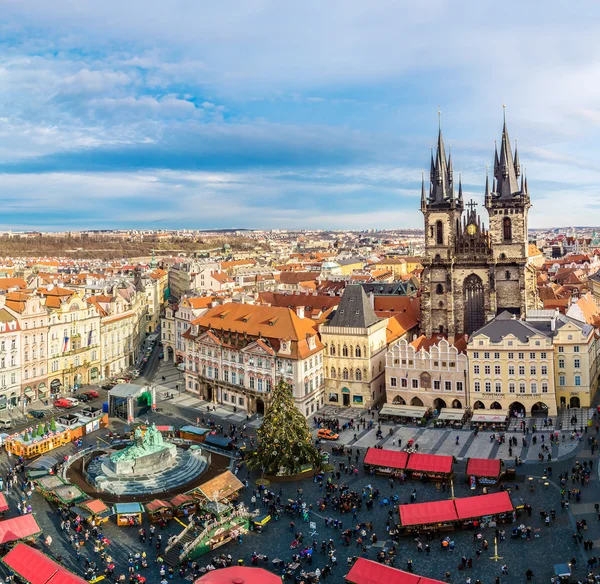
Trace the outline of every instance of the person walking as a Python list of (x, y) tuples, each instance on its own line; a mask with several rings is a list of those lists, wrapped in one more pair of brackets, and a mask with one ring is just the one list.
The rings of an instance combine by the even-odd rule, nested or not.
[(528, 568), (525, 574), (526, 576), (527, 581), (531, 581), (533, 578), (534, 574), (531, 568)]

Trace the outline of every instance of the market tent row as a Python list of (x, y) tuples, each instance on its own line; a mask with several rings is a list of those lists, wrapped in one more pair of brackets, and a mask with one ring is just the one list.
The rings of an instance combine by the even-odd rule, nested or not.
[(71, 572), (57, 563), (42, 552), (23, 543), (19, 543), (1, 559), (2, 563), (6, 566), (23, 581), (32, 584), (87, 584), (87, 581)]
[(41, 533), (41, 529), (38, 524), (35, 518), (32, 514), (27, 514), (0, 521), (0, 546), (17, 541), (33, 539)]
[(404, 571), (370, 560), (363, 558), (358, 558), (345, 578), (347, 584), (442, 584), (441, 581), (428, 578)]
[(387, 474), (402, 470), (409, 472), (412, 476), (419, 477), (424, 475), (434, 478), (447, 478), (452, 474), (454, 460), (452, 456), (439, 455), (415, 453), (409, 454), (405, 452), (373, 448), (368, 448), (363, 464), (367, 470), (374, 469), (383, 474)]
[(466, 474), (472, 476), (497, 480), (500, 476), (501, 472), (501, 460), (496, 459), (469, 458), (467, 465)]
[(400, 524), (404, 527), (451, 523), (456, 521), (471, 520), (486, 516), (492, 516), (512, 512), (514, 508), (508, 492), (502, 490), (501, 492), (485, 495), (424, 503), (400, 505)]

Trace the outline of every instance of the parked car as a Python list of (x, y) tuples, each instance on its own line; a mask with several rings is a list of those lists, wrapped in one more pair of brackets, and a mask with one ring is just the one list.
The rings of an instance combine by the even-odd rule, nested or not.
[(0, 429), (8, 429), (12, 428), (12, 421), (10, 420), (6, 420), (0, 419)]
[(72, 406), (75, 407), (79, 405), (79, 403), (78, 399), (70, 397), (67, 397), (63, 399), (65, 399), (74, 405)]
[(81, 394), (76, 394), (76, 399), (84, 403), (90, 400), (90, 397), (84, 393), (79, 393)]
[(75, 407), (75, 404), (71, 403), (73, 402), (68, 399), (64, 398), (60, 398), (56, 400), (55, 400), (53, 405), (58, 408), (64, 408), (66, 409)]
[(328, 429), (319, 429), (318, 432), (318, 438), (324, 439), (327, 440), (337, 440), (339, 437), (339, 435)]
[(43, 419), (46, 415), (45, 411), (39, 410), (29, 410), (28, 413), (28, 417), (38, 419)]
[(83, 395), (87, 396), (88, 400), (90, 400), (99, 397), (99, 395), (98, 391), (94, 390), (89, 390), (85, 392), (84, 391)]
[(109, 390), (115, 387), (116, 383), (112, 382), (111, 382), (104, 384), (100, 387), (105, 390)]

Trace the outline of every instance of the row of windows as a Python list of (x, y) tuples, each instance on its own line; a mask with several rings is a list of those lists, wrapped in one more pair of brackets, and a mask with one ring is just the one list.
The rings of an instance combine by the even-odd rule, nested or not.
[[(337, 372), (335, 368), (331, 366), (330, 375), (331, 378), (335, 378), (339, 376), (340, 378), (345, 380), (354, 379), (357, 381), (361, 381), (363, 378), (363, 372), (358, 368), (353, 372), (352, 368), (349, 370), (345, 368), (340, 372), (339, 368)], [(366, 377), (366, 369), (364, 374)]]
[[(7, 350), (7, 344), (4, 340), (0, 342), (0, 351), (2, 351), (2, 352)], [(16, 340), (12, 340), (10, 343), (10, 350), (15, 350), (16, 348)]]
[[(538, 393), (538, 386), (537, 382), (530, 382), (530, 392), (534, 394)], [(484, 384), (484, 390), (487, 394), (492, 392), (492, 382), (486, 381)], [(516, 393), (516, 383), (509, 381), (508, 388), (509, 393)], [(495, 393), (502, 393), (502, 382), (495, 382), (494, 387)], [(526, 393), (527, 386), (525, 382), (519, 382), (519, 393)], [(474, 392), (481, 392), (481, 381), (474, 381)], [(548, 393), (548, 382), (541, 382), (541, 393)]]
[(366, 346), (361, 347), (357, 345), (354, 349), (352, 345), (348, 346), (344, 345), (340, 348), (332, 344), (329, 349), (329, 354), (333, 356), (338, 354), (344, 357), (352, 356), (360, 358), (364, 353), (365, 357), (367, 355)]
[[(448, 366), (453, 369), (457, 364), (453, 361), (448, 362), (443, 360), (441, 363), (441, 367), (445, 368)], [(400, 360), (396, 357), (393, 364), (397, 366), (400, 365)], [(440, 361), (434, 361), (433, 364), (434, 367), (440, 367)], [(414, 364), (414, 362), (411, 358), (408, 362), (408, 366), (412, 367)], [(407, 364), (407, 360), (402, 358), (401, 363), (405, 367)]]
[[(523, 376), (526, 374), (526, 365), (518, 365), (518, 375)], [(537, 375), (537, 365), (529, 365), (529, 375)], [(491, 375), (491, 365), (484, 365), (483, 370), (485, 375)], [(501, 365), (496, 364), (494, 367), (494, 375), (501, 375)], [(474, 375), (479, 375), (481, 370), (480, 365), (473, 365), (473, 371)], [(548, 369), (547, 365), (541, 365), (540, 370), (542, 375), (548, 375)], [(515, 365), (508, 365), (508, 375), (515, 375)]]
[[(433, 390), (441, 390), (442, 386), (447, 391), (452, 391), (453, 388), (453, 382), (448, 380), (443, 381), (439, 380), (433, 380)], [(456, 381), (454, 384), (454, 390), (461, 392), (463, 391), (464, 385), (462, 381)], [(408, 388), (408, 378), (400, 378), (400, 388)], [(419, 389), (419, 379), (411, 379), (411, 389)], [(398, 387), (398, 379), (395, 377), (390, 377), (390, 387)]]
[[(566, 386), (566, 376), (564, 375), (559, 375), (559, 386)], [(574, 385), (577, 386), (581, 386), (581, 376), (579, 375), (574, 375)]]
[[(537, 352), (529, 352), (529, 360), (537, 360)], [(540, 360), (544, 360), (547, 359), (547, 352), (540, 352), (539, 357)], [(501, 352), (494, 352), (493, 355), (495, 360), (499, 360), (501, 357)], [(491, 352), (483, 352), (483, 358), (487, 360), (490, 359)], [(518, 352), (518, 359), (521, 360), (525, 359), (525, 352)], [(474, 359), (480, 359), (480, 352), (476, 351), (472, 354)], [(511, 360), (515, 358), (515, 352), (508, 352), (508, 359)], [(510, 344), (513, 341), (509, 341)]]

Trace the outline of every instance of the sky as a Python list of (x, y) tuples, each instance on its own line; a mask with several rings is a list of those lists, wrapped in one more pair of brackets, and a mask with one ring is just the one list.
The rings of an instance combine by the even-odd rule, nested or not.
[(599, 225), (600, 143), (600, 3), (583, 0), (574, 5), (550, 0), (543, 3), (519, 2), (364, 0), (243, 1), (165, 0), (76, 0), (0, 0), (0, 229), (201, 229), (214, 228), (365, 229), (422, 228), (419, 209), (421, 172), (428, 170), (430, 151), (437, 138), (439, 110), (445, 145), (451, 147), (455, 174), (462, 173), (464, 196), (482, 204), (487, 166), (493, 163), (494, 141), (501, 139), (504, 104), (510, 139), (518, 139), (520, 161), (526, 169), (532, 202), (529, 227)]

